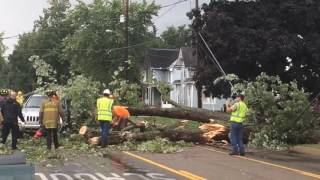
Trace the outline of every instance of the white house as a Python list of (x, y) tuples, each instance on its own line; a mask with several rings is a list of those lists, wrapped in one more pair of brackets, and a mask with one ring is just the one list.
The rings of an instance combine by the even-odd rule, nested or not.
[(180, 49), (179, 54), (176, 60), (171, 64), (169, 68), (170, 76), (170, 81), (169, 81), (172, 86), (173, 90), (170, 92), (170, 96), (171, 100), (189, 107), (198, 107), (198, 103), (197, 92), (193, 78), (197, 62), (197, 58), (195, 52), (193, 48), (184, 47)]
[[(144, 69), (143, 72), (144, 82), (145, 86), (143, 94), (145, 104), (150, 106), (159, 107), (172, 107), (169, 103), (161, 101), (161, 95), (157, 89), (150, 83), (152, 79), (156, 79), (158, 82), (161, 81), (167, 82), (172, 87), (172, 91), (170, 93), (170, 99), (180, 104), (190, 107), (198, 107), (198, 103), (197, 90), (195, 86), (195, 82), (193, 78), (195, 72), (195, 68), (197, 64), (197, 59), (196, 54), (194, 49), (189, 47), (183, 47), (179, 49), (149, 49), (146, 56)], [(203, 105), (202, 103), (203, 108), (216, 111), (220, 111), (223, 107), (225, 100), (217, 98), (205, 97), (203, 94), (202, 99)]]

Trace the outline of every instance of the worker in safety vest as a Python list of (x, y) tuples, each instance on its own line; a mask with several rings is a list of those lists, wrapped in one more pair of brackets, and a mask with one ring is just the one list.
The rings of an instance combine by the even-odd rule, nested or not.
[(244, 156), (245, 154), (244, 146), (243, 141), (243, 122), (245, 121), (247, 112), (248, 110), (247, 105), (243, 102), (244, 98), (244, 95), (240, 94), (239, 93), (236, 97), (236, 103), (232, 106), (228, 100), (226, 106), (226, 111), (230, 113), (231, 113), (230, 121), (231, 123), (231, 134), (230, 138), (232, 147), (232, 151), (229, 155), (237, 155)]
[[(51, 147), (53, 141), (56, 150), (59, 147), (57, 131), (58, 125), (63, 122), (64, 118), (64, 115), (62, 107), (58, 100), (57, 102), (56, 100), (56, 96), (57, 96), (56, 92), (53, 91), (48, 93), (49, 100), (44, 101), (41, 105), (40, 107), (39, 120), (41, 125), (43, 125), (47, 133), (47, 139), (46, 137), (47, 143), (47, 149), (51, 151)], [(60, 122), (60, 117), (62, 120), (62, 122)]]
[[(0, 92), (0, 111), (3, 104), (4, 104), (7, 98), (9, 92), (7, 92), (9, 91), (5, 89), (1, 89)], [(0, 113), (0, 126), (2, 126), (4, 120), (2, 116), (2, 113)]]
[(107, 146), (108, 144), (108, 138), (110, 122), (112, 121), (112, 108), (114, 99), (110, 98), (111, 93), (109, 89), (105, 89), (103, 92), (103, 97), (102, 97), (97, 100), (96, 109), (96, 119), (100, 122), (101, 130), (101, 148), (103, 148)]
[(24, 102), (24, 97), (22, 91), (18, 91), (18, 94), (16, 99), (18, 103), (22, 106)]

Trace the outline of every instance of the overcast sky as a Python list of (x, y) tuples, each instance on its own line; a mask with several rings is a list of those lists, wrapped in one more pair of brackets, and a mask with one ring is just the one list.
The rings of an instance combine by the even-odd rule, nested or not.
[[(42, 16), (43, 9), (48, 7), (47, 0), (0, 0), (0, 31), (5, 33), (4, 37), (13, 36), (17, 35), (22, 33), (31, 31), (33, 27), (33, 22), (38, 19), (41, 14)], [(187, 0), (183, 2), (176, 5), (161, 9), (159, 13), (160, 18), (155, 17), (155, 23), (157, 27), (159, 32), (164, 31), (167, 27), (172, 25), (177, 26), (185, 24), (190, 24), (189, 20), (186, 16), (186, 12), (190, 11), (190, 8), (193, 8), (195, 4), (194, 0)], [(16, 38), (12, 38), (3, 40), (4, 44), (8, 47), (6, 54), (11, 53), (18, 39)], [(180, 1), (182, 0), (155, 0), (156, 3), (162, 5), (167, 5)], [(199, 0), (200, 4), (204, 2), (208, 2), (211, 0)], [(151, 2), (153, 0), (147, 0), (147, 2)], [(85, 0), (83, 1), (90, 2), (90, 0)], [(71, 0), (71, 2), (75, 2), (75, 0)], [(143, 0), (136, 0), (141, 1)]]

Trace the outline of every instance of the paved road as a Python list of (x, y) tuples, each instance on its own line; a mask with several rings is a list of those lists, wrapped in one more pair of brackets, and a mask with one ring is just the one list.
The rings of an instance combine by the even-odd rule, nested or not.
[(38, 180), (55, 180), (59, 179), (66, 180), (78, 179), (89, 180), (122, 180), (126, 179), (131, 180), (150, 180), (154, 179), (161, 180), (185, 179), (200, 180), (208, 179), (209, 180), (228, 180), (232, 179), (243, 180), (268, 180), (272, 179), (277, 180), (303, 180), (320, 179), (320, 161), (307, 164), (300, 159), (288, 161), (279, 155), (274, 158), (270, 157), (266, 159), (250, 155), (246, 158), (230, 156), (225, 152), (211, 147), (192, 147), (184, 150), (183, 152), (175, 154), (156, 154), (146, 153), (126, 152), (107, 154), (102, 157), (98, 157), (90, 156), (89, 158), (84, 156), (72, 161), (67, 161), (56, 167), (46, 167), (39, 164), (36, 168), (37, 173), (36, 176)]
[(122, 153), (113, 153), (111, 154), (106, 154), (102, 157), (88, 156), (82, 156), (74, 160), (58, 163), (53, 163), (48, 165), (47, 163), (42, 163), (36, 166), (36, 180), (71, 180), (75, 179), (88, 180), (145, 180), (159, 179), (168, 180), (180, 179), (180, 177), (165, 170), (151, 165), (127, 156)]

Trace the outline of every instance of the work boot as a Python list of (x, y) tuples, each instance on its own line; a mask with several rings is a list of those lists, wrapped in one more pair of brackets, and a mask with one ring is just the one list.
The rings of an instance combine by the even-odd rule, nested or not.
[(230, 152), (229, 155), (233, 156), (234, 155), (238, 155), (238, 153), (234, 152)]

